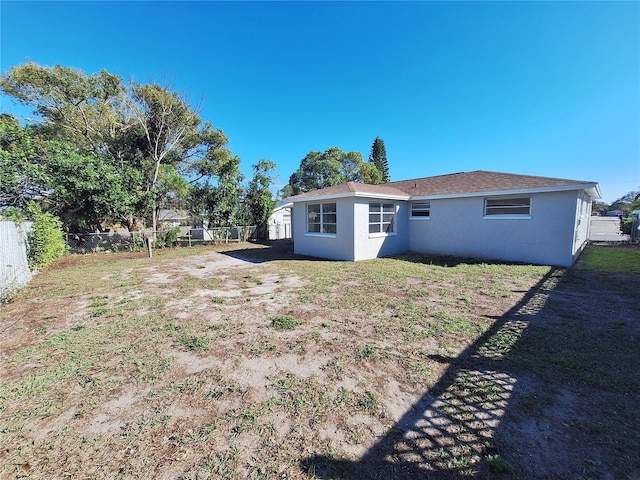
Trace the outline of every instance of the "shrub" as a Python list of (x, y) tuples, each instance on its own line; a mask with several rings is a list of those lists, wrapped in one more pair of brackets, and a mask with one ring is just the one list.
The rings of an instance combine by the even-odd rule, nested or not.
[(33, 223), (28, 236), (29, 249), (27, 254), (29, 266), (32, 270), (43, 268), (49, 265), (67, 251), (67, 247), (62, 230), (62, 222), (56, 217), (48, 213), (44, 213), (38, 204), (32, 202), (27, 209)]
[(180, 233), (180, 227), (173, 227), (173, 228), (157, 236), (157, 237), (154, 243), (154, 248), (169, 248), (177, 246), (178, 242), (178, 237)]
[(627, 234), (627, 235), (631, 234), (631, 231), (633, 223), (633, 217), (629, 216), (628, 217), (624, 217), (620, 219), (620, 229), (622, 234)]

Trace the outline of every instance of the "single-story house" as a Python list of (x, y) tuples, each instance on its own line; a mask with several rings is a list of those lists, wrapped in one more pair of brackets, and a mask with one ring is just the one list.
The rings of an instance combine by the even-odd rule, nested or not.
[(292, 216), (294, 251), (298, 254), (337, 260), (357, 261), (407, 252), (457, 256), (562, 266), (571, 266), (586, 245), (589, 232), (592, 200), (601, 198), (599, 184), (593, 182), (484, 171), (474, 171), (372, 185), (350, 182), (289, 197), (287, 201), (293, 204)]
[(157, 221), (159, 225), (165, 227), (188, 226), (192, 226), (192, 216), (188, 211), (184, 210), (160, 209), (157, 215)]

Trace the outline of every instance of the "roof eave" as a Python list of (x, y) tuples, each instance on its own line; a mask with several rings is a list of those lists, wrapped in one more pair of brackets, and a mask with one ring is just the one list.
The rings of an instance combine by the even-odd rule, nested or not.
[(410, 195), (392, 194), (361, 192), (355, 191), (357, 192), (343, 192), (330, 194), (326, 194), (305, 196), (298, 198), (289, 197), (286, 200), (291, 203), (310, 202), (308, 201), (328, 200), (346, 198), (353, 198), (357, 197), (362, 198), (371, 198), (387, 200), (408, 200), (412, 197)]

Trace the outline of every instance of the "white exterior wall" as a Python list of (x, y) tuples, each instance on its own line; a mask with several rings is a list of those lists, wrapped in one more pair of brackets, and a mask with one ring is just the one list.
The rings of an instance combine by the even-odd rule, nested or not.
[[(362, 260), (391, 255), (406, 252), (409, 248), (409, 234), (407, 202), (403, 201), (383, 200), (379, 199), (357, 198), (354, 204), (354, 243), (355, 249), (354, 260)], [(391, 234), (369, 234), (369, 202), (396, 203), (395, 228), (395, 232)]]
[(431, 200), (430, 219), (409, 219), (410, 239), (410, 250), (421, 253), (425, 253), (471, 257), (563, 266), (572, 266), (576, 249), (574, 242), (576, 219), (576, 204), (579, 192), (575, 191), (528, 194), (531, 198), (531, 219), (512, 219), (484, 218), (484, 201), (486, 197), (477, 197)]
[[(302, 255), (338, 260), (354, 261), (354, 245), (353, 241), (354, 229), (353, 199), (327, 199), (329, 200), (294, 203), (292, 215), (294, 249), (294, 253)], [(311, 233), (306, 233), (307, 225), (307, 204), (330, 203), (336, 203), (337, 233), (334, 235)]]

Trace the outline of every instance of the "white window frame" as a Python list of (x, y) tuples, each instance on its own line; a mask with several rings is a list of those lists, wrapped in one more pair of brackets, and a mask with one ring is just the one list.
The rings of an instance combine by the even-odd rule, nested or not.
[[(368, 207), (368, 221), (369, 237), (373, 237), (397, 235), (397, 227), (396, 223), (397, 211), (397, 204), (392, 202), (383, 202), (369, 202)], [(391, 221), (384, 222), (384, 214), (388, 215), (392, 214)], [(371, 219), (371, 215), (379, 215), (379, 220), (372, 222)], [(371, 232), (371, 226), (376, 225), (379, 227), (379, 231)], [(391, 231), (384, 231), (384, 225), (390, 225)], [(385, 212), (385, 206), (391, 206), (392, 212), (388, 210)], [(372, 206), (378, 206), (378, 210), (372, 211)]]
[[(321, 236), (336, 237), (337, 233), (337, 202), (325, 202), (323, 203), (310, 203), (306, 205), (306, 235), (313, 236)], [(310, 222), (311, 213), (309, 212), (311, 206), (318, 206), (318, 221)], [(310, 224), (318, 225), (319, 231), (310, 231)], [(327, 221), (332, 215), (336, 217), (334, 222)], [(332, 231), (326, 231), (328, 230), (334, 230)]]
[[(417, 201), (415, 202), (411, 202), (410, 219), (419, 220), (430, 220), (431, 201)], [(414, 212), (418, 212), (427, 213), (426, 215), (414, 215)], [(413, 208), (417, 206), (419, 208)]]
[[(484, 219), (531, 219), (532, 200), (532, 196), (512, 196), (510, 197), (489, 197), (484, 199)], [(517, 210), (522, 210), (524, 208), (528, 208), (528, 214)], [(522, 203), (523, 199), (527, 201), (527, 203)], [(507, 213), (510, 211), (516, 212), (518, 213)]]

